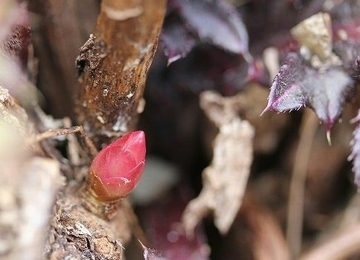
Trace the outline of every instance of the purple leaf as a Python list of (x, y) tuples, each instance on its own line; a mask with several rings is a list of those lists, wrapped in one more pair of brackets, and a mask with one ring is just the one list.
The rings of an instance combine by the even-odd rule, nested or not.
[(0, 67), (4, 69), (0, 69), (0, 85), (8, 89), (12, 95), (24, 103), (30, 101), (34, 97), (31, 93), (27, 77), (24, 71), (26, 69), (28, 49), (31, 39), (30, 26), (28, 13), (26, 7), (26, 5), (17, 3), (17, 1), (9, 0), (2, 0), (0, 3)]
[[(309, 103), (314, 110), (320, 120), (324, 125), (327, 131), (330, 131), (342, 113), (342, 107), (345, 101), (353, 89), (352, 84), (352, 79), (343, 71), (339, 69), (334, 68), (324, 73), (319, 73), (314, 70), (310, 70), (307, 74), (306, 83), (306, 87), (308, 87), (309, 99)], [(311, 79), (315, 79), (313, 83)]]
[(195, 1), (179, 0), (178, 1), (181, 5), (181, 14), (189, 25), (197, 34), (202, 41), (211, 43), (228, 51), (235, 53), (248, 54), (248, 37), (246, 29), (238, 13), (234, 7), (223, 0), (199, 0)]
[(248, 64), (248, 68), (247, 72), (246, 81), (253, 83), (256, 83), (260, 85), (268, 87), (270, 81), (270, 77), (269, 73), (264, 64), (262, 60), (256, 57), (253, 61)]
[(360, 121), (360, 110), (359, 110), (357, 115), (352, 121), (352, 123), (356, 123), (357, 125), (353, 133), (353, 138), (351, 142), (352, 150), (350, 157), (349, 155), (349, 160), (353, 160), (353, 171), (355, 175), (354, 181), (358, 188), (359, 191), (360, 189), (360, 127), (359, 123)]
[[(181, 217), (186, 204), (189, 200), (189, 192), (184, 185), (179, 185), (178, 188), (165, 195), (164, 198), (156, 203), (143, 207), (139, 207), (139, 216), (147, 233), (147, 236), (156, 250), (160, 251), (166, 259), (177, 260), (191, 259), (198, 260), (205, 260), (209, 259), (209, 252), (204, 231), (201, 226), (195, 231), (193, 239), (186, 236), (185, 231), (181, 223)], [(153, 256), (160, 255), (155, 251), (151, 250), (143, 253), (148, 253)], [(150, 259), (159, 259), (157, 258), (147, 258)]]
[(161, 39), (165, 54), (168, 58), (170, 63), (188, 54), (197, 41), (212, 44), (227, 51), (238, 54), (242, 54), (246, 60), (250, 61), (251, 57), (248, 51), (248, 34), (239, 14), (235, 8), (224, 0), (198, 0), (194, 1), (182, 0), (171, 0), (168, 4), (168, 13), (164, 23), (164, 28), (162, 32)]
[[(9, 13), (9, 17), (3, 17), (0, 11), (0, 50), (3, 52), (1, 53), (12, 58), (18, 59), (25, 63), (27, 58), (28, 46), (31, 41), (31, 34), (29, 18), (27, 10), (25, 4), (17, 5), (16, 2), (12, 3), (5, 3), (10, 1), (6, 0), (4, 5), (7, 7), (2, 7), (2, 4), (0, 4), (0, 8), (8, 8), (7, 13)], [(14, 4), (13, 6), (10, 4)]]
[(196, 36), (191, 33), (189, 29), (184, 26), (181, 19), (178, 15), (173, 13), (174, 14), (169, 14), (166, 18), (162, 31), (160, 38), (160, 42), (164, 48), (164, 52), (168, 60), (168, 65), (177, 60), (186, 56), (191, 50), (194, 46), (197, 40)]
[(290, 53), (281, 67), (272, 84), (268, 100), (268, 104), (264, 111), (272, 110), (278, 112), (283, 112), (310, 106), (315, 112), (320, 120), (324, 125), (327, 131), (330, 131), (342, 113), (342, 108), (343, 104), (353, 89), (353, 82), (349, 75), (338, 67), (332, 67), (323, 71), (316, 70), (309, 65), (296, 53)]
[(284, 61), (279, 71), (275, 77), (272, 83), (267, 106), (263, 111), (272, 111), (281, 112), (290, 111), (296, 109), (306, 106), (307, 97), (303, 86), (301, 81), (304, 79), (305, 67), (301, 58), (295, 53), (289, 53), (288, 57)]
[(163, 257), (159, 252), (153, 249), (149, 248), (145, 246), (139, 241), (141, 245), (143, 248), (143, 254), (144, 260), (168, 260), (168, 258)]
[(13, 29), (13, 32), (8, 39), (4, 43), (3, 48), (8, 56), (9, 56), (14, 59), (19, 61), (20, 64), (24, 67), (25, 67), (27, 62), (28, 56), (28, 49), (31, 39), (31, 31), (29, 27), (26, 27), (18, 26)]
[(24, 23), (28, 22), (28, 17), (24, 7), (24, 5), (21, 5), (17, 4), (17, 1), (11, 0), (3, 0), (1, 1), (0, 2), (0, 40), (1, 44), (8, 36), (10, 32), (13, 30), (14, 26), (26, 24)]

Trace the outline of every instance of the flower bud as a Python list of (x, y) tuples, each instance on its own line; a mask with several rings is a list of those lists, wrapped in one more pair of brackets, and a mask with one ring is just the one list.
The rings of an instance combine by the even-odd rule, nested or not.
[(128, 196), (131, 191), (135, 188), (141, 177), (145, 164), (145, 156), (146, 152), (145, 139), (145, 135), (143, 131), (135, 131), (127, 134), (120, 138), (103, 149), (98, 154), (94, 159), (89, 169), (89, 179), (88, 186), (90, 189), (91, 193), (97, 200), (105, 202), (113, 202), (121, 198)]

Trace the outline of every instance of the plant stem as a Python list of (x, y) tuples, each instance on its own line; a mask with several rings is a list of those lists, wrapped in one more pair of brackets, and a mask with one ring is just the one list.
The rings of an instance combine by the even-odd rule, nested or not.
[(95, 143), (99, 147), (109, 143), (113, 137), (117, 137), (127, 132), (135, 129), (137, 123), (139, 111), (143, 104), (142, 100), (146, 76), (156, 50), (158, 39), (165, 13), (165, 0), (132, 0), (128, 1), (108, 0), (103, 0), (94, 33), (80, 50), (80, 54), (77, 60), (79, 69), (82, 74), (80, 78), (81, 85), (76, 106), (76, 112), (78, 123), (84, 126), (86, 132), (90, 134)]
[(318, 119), (311, 110), (305, 110), (302, 119), (299, 142), (297, 147), (295, 160), (293, 168), (290, 186), (288, 207), (287, 222), (287, 233), (286, 235), (290, 253), (292, 259), (296, 259), (300, 252), (301, 247), (304, 207), (305, 184), (306, 180), (309, 159), (311, 148), (316, 131), (318, 127)]

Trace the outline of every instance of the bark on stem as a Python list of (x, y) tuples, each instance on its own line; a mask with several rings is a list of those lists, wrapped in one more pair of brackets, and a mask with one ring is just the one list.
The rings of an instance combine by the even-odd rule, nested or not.
[(135, 128), (140, 110), (143, 103), (142, 98), (146, 76), (156, 50), (157, 43), (165, 13), (165, 0), (130, 0), (126, 1), (110, 0), (103, 0), (94, 33), (81, 49), (77, 62), (79, 68), (81, 85), (76, 107), (76, 112), (78, 123), (82, 124), (87, 132), (91, 135), (95, 143), (100, 146), (110, 141), (109, 137), (116, 137)]

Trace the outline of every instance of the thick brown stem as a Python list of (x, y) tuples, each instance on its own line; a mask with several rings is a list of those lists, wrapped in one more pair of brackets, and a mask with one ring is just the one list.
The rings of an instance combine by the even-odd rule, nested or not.
[(76, 107), (78, 123), (82, 124), (88, 133), (93, 136), (93, 140), (99, 145), (107, 143), (109, 138), (116, 136), (134, 129), (137, 123), (138, 115), (143, 105), (143, 94), (146, 75), (154, 55), (165, 12), (165, 0), (132, 0), (128, 1), (104, 0), (101, 5), (101, 11), (98, 17), (95, 32), (80, 50), (80, 54), (77, 61), (79, 69), (82, 74), (80, 78), (81, 85)]

